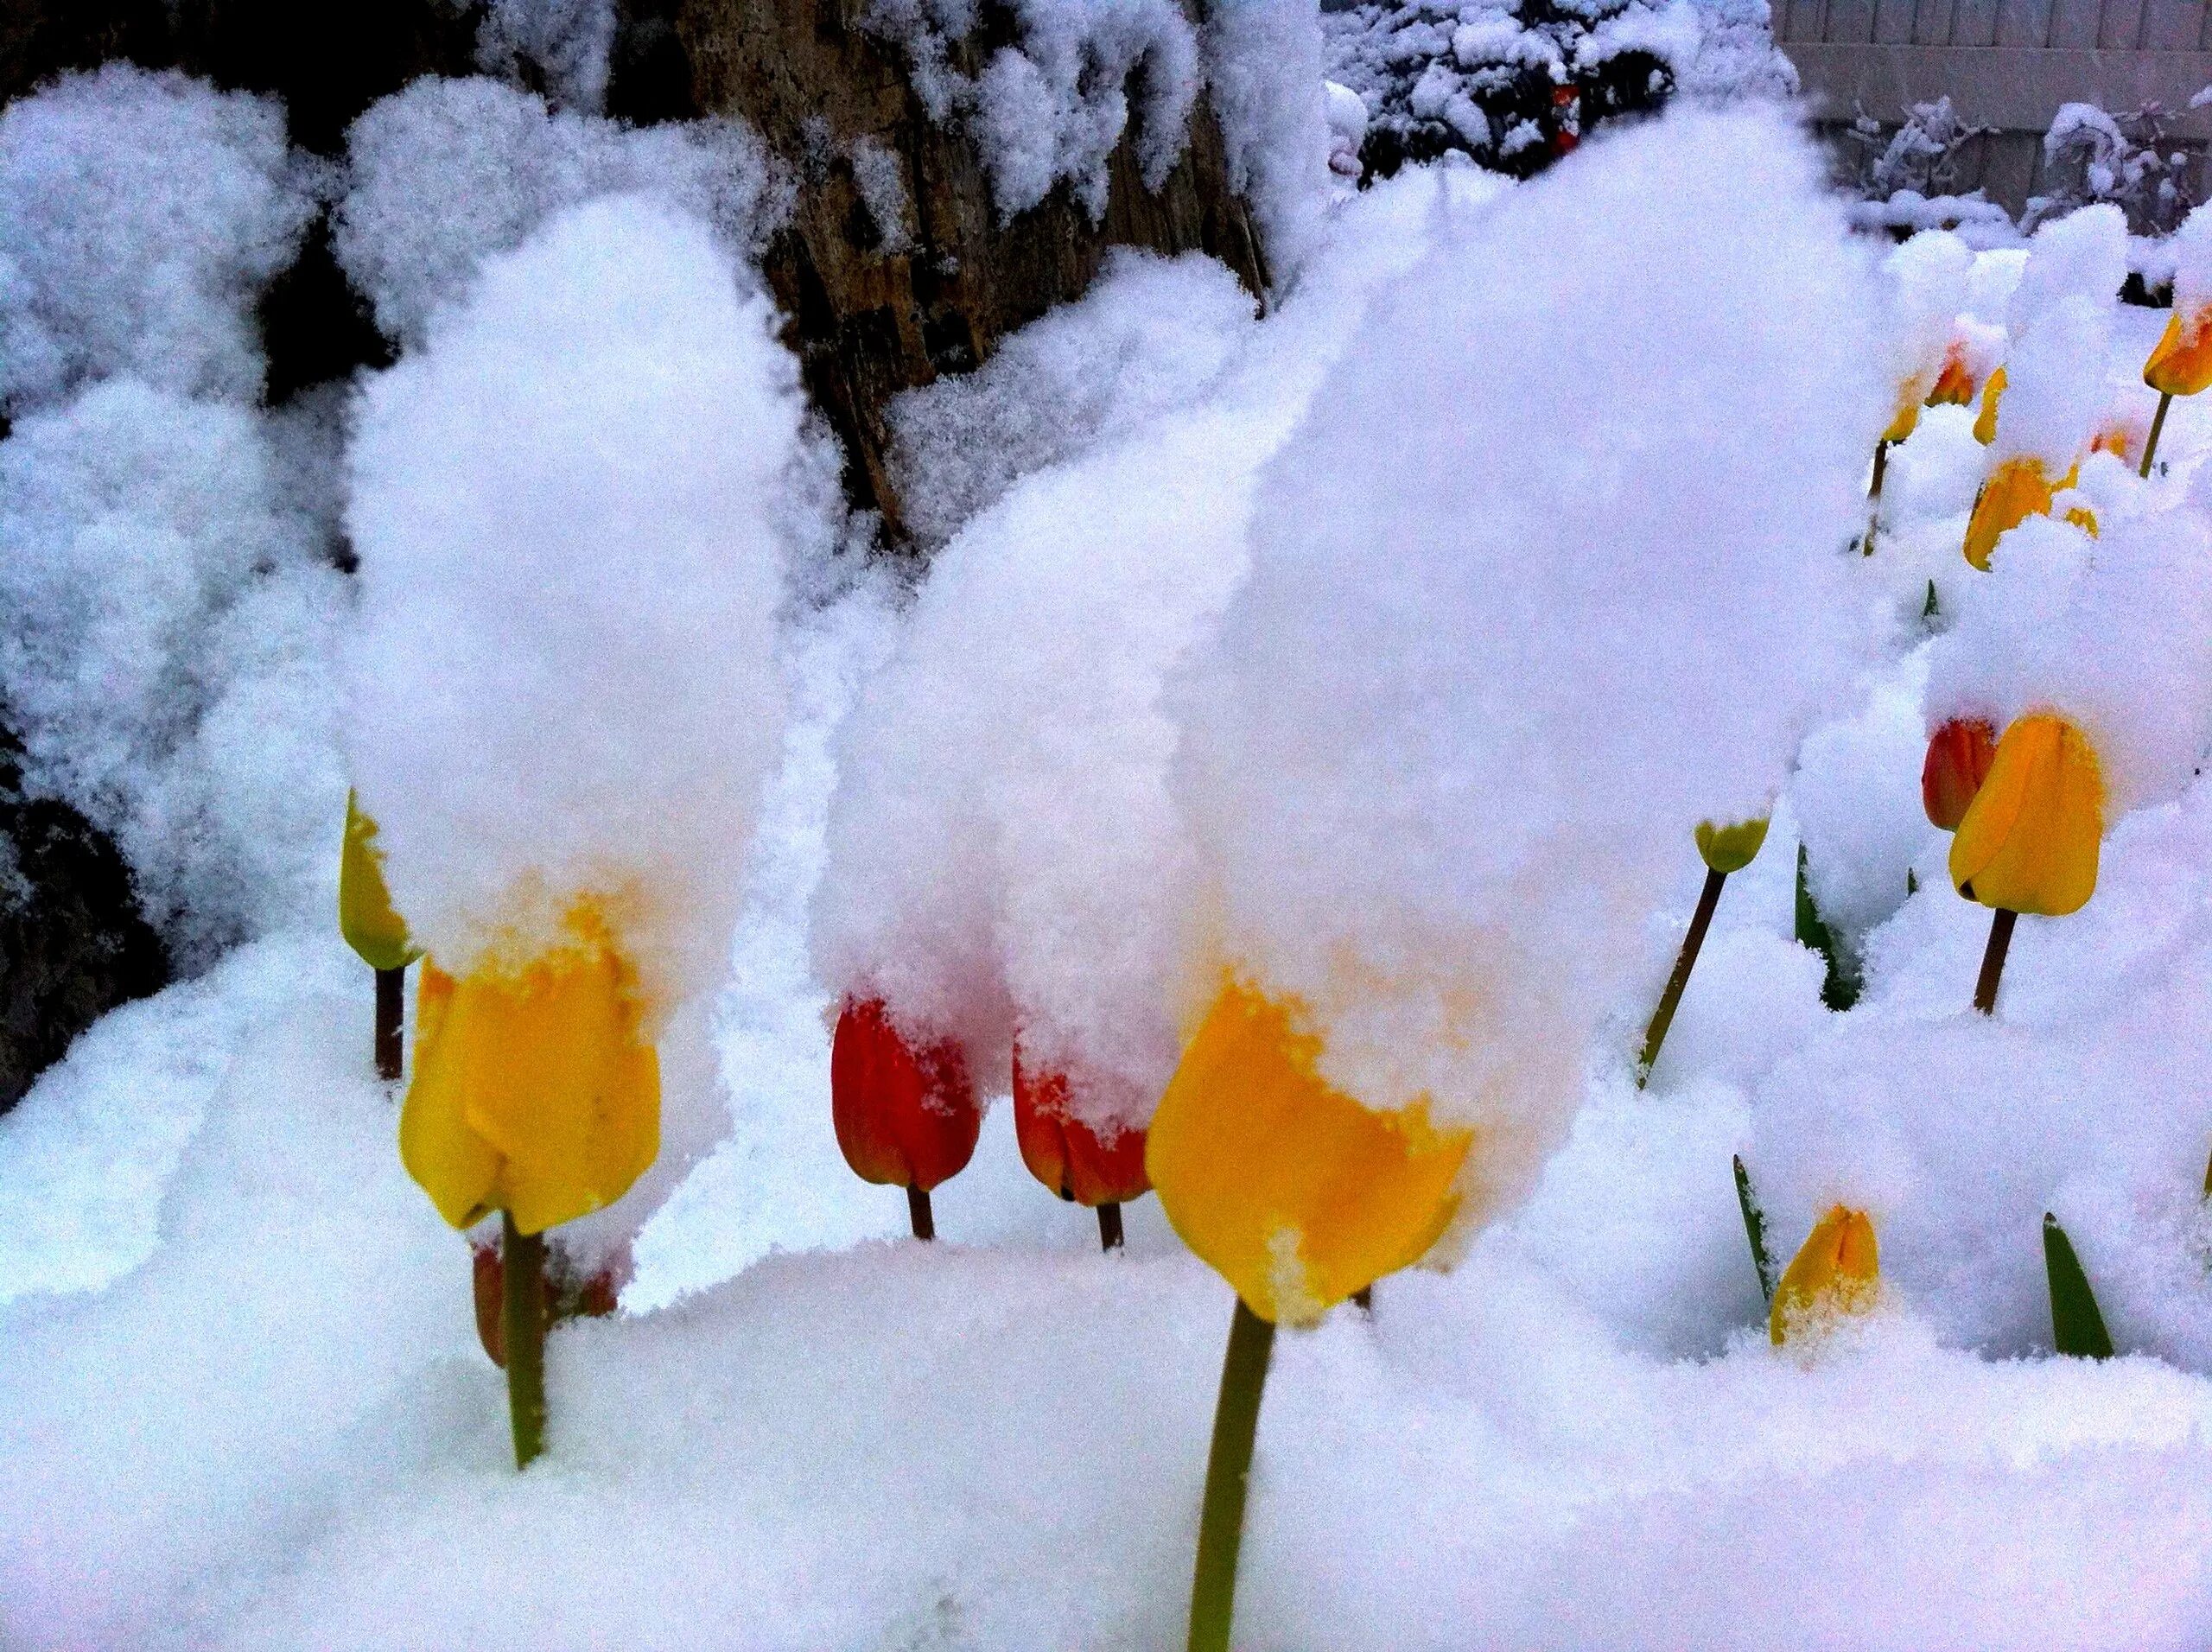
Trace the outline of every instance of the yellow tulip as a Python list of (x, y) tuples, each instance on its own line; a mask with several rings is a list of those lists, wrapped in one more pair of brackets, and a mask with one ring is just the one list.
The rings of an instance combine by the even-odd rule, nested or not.
[(426, 963), (418, 994), (416, 1067), (400, 1120), (400, 1147), (406, 1168), (450, 1223), (463, 1229), (502, 1209), (525, 1236), (588, 1213), (618, 1199), (654, 1160), (658, 1150), (659, 1077), (656, 1052), (640, 1037), (641, 1005), (635, 975), (588, 902), (569, 914), (568, 939), (520, 966), (491, 963), (460, 980)]
[(2069, 483), (2052, 484), (2040, 460), (2022, 454), (2002, 461), (1986, 480), (1976, 499), (1964, 540), (1965, 560), (1978, 569), (1986, 571), (1996, 543), (2003, 534), (2031, 516), (2049, 513), (2056, 489)]
[(2100, 760), (2090, 741), (2069, 722), (2051, 713), (2037, 712), (2016, 720), (2000, 739), (1991, 769), (1960, 825), (1950, 852), (1949, 870), (1960, 893), (1995, 909), (2060, 917), (2080, 909), (2094, 892), (2098, 872), (2104, 792)]
[(1920, 378), (1916, 377), (1907, 380), (1900, 386), (1897, 403), (1891, 423), (1879, 439), (1882, 442), (1893, 443), (1903, 442), (1910, 436), (1916, 427), (1922, 409), (1924, 387)]
[(1775, 1346), (1835, 1318), (1862, 1312), (1872, 1306), (1879, 1293), (1878, 1250), (1871, 1219), (1863, 1212), (1838, 1204), (1822, 1217), (1786, 1269), (1774, 1293), (1770, 1316), (1770, 1338)]
[(1974, 386), (1973, 375), (1962, 344), (1955, 341), (1948, 346), (1942, 366), (1926, 399), (1926, 405), (1966, 405), (1973, 399)]
[(1311, 1324), (1332, 1306), (1425, 1255), (1448, 1225), (1458, 1204), (1455, 1183), (1472, 1139), (1471, 1131), (1433, 1126), (1422, 1102), (1388, 1114), (1370, 1109), (1319, 1076), (1321, 1039), (1300, 1026), (1303, 1008), (1232, 980), (1224, 986), (1181, 1058), (1150, 1126), (1146, 1167), (1171, 1223), (1192, 1249), (1224, 1276), (1253, 1312), (1270, 1323)]
[(1701, 822), (1694, 832), (1698, 851), (1710, 870), (1727, 875), (1742, 870), (1753, 861), (1763, 847), (1769, 830), (1770, 818), (1762, 817), (1726, 825), (1717, 825), (1712, 821)]
[(382, 871), (382, 855), (374, 843), (378, 829), (376, 822), (359, 808), (356, 794), (349, 792), (339, 886), (339, 915), (341, 934), (350, 946), (372, 968), (380, 971), (402, 969), (422, 955), (411, 942), (407, 925), (395, 910)]
[(1975, 439), (1985, 447), (1993, 444), (1995, 439), (1999, 404), (2007, 383), (2007, 372), (2001, 365), (1993, 372), (1984, 386), (1980, 410), (1973, 430)]
[(2166, 396), (2193, 396), (2212, 384), (2212, 307), (2196, 308), (2186, 315), (2177, 306), (2143, 370), (2143, 379), (2149, 387)]

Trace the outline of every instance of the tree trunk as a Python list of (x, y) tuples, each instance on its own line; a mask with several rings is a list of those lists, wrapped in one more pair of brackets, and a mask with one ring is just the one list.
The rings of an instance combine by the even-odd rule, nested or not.
[[(1156, 194), (1142, 187), (1131, 130), (1113, 154), (1108, 209), (1096, 225), (1064, 185), (1007, 225), (998, 220), (979, 149), (967, 133), (933, 124), (912, 86), (899, 48), (861, 30), (867, 0), (678, 0), (674, 28), (689, 60), (696, 108), (746, 118), (799, 180), (793, 219), (769, 247), (764, 264), (814, 400), (845, 445), (848, 493), (856, 505), (880, 510), (893, 543), (905, 540), (899, 502), (887, 465), (888, 402), (899, 391), (978, 366), (1004, 335), (1084, 291), (1110, 247), (1127, 245), (1172, 255), (1198, 249), (1221, 259), (1257, 295), (1267, 280), (1250, 216), (1228, 185), (1224, 139), (1202, 98), (1182, 157)], [(887, 246), (857, 187), (851, 158), (855, 139), (870, 140), (894, 158), (909, 205), (906, 247)], [(952, 67), (973, 76), (1005, 37), (985, 29), (947, 54)]]

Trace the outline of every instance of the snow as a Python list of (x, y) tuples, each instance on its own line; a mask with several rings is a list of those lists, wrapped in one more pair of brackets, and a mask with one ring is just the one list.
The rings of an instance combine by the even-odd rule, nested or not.
[[(969, 379), (903, 404), (900, 454), (941, 545), (925, 578), (859, 570), (746, 252), (759, 221), (619, 181), (502, 184), (508, 158), (620, 132), (472, 81), (416, 88), (371, 118), (454, 156), (446, 225), (353, 155), (347, 200), (401, 358), (358, 405), (256, 413), (251, 381), (166, 378), (191, 351), (90, 364), (21, 408), (0, 458), (8, 691), (34, 696), (41, 764), (146, 829), (133, 854), (245, 938), (199, 977), (104, 1019), (0, 1125), (0, 1641), (14, 1648), (1162, 1648), (1179, 1644), (1229, 1293), (1141, 1200), (1122, 1255), (1027, 1177), (1000, 1108), (969, 1169), (938, 1191), (939, 1244), (904, 1242), (901, 1201), (844, 1171), (828, 1124), (826, 1015), (856, 970), (894, 965), (1002, 1045), (1016, 1021), (1114, 1076), (1100, 1107), (1141, 1107), (1196, 984), (1227, 954), (1312, 994), (1341, 1073), (1380, 1100), (1419, 1083), (1482, 1120), (1494, 1200), (1452, 1257), (1279, 1342), (1262, 1413), (1238, 1600), (1243, 1647), (2198, 1647), (2212, 1637), (2212, 1341), (2202, 1074), (2212, 1051), (2209, 413), (2177, 401), (2152, 479), (2092, 454), (2079, 480), (2100, 531), (2031, 520), (1978, 573), (1959, 554), (1967, 511), (1992, 461), (1965, 407), (1930, 408), (1896, 451), (1876, 554), (1848, 553), (1907, 327), (1786, 122), (1688, 111), (1592, 138), (1534, 183), (1420, 166), (1317, 213), (1300, 272), (1263, 320), (1224, 270), (1130, 257)], [(342, 788), (333, 728), (384, 828), (402, 907), (446, 952), (518, 869), (634, 865), (680, 893), (652, 928), (673, 1127), (663, 1165), (591, 1242), (630, 1255), (622, 1313), (551, 1337), (551, 1452), (513, 1472), (501, 1380), (474, 1343), (467, 1251), (399, 1169), (394, 1092), (370, 1077), (370, 980), (328, 922)], [(1988, 915), (1953, 893), (1913, 785), (1929, 726), (2046, 704), (2092, 731), (2111, 787), (2100, 889), (2078, 914), (2020, 922), (1995, 1017), (1967, 1008)], [(2000, 327), (2035, 450), (2139, 415), (2158, 313), (2113, 308), (2110, 226), (2084, 213), (1946, 280), (1952, 329)], [(1882, 1246), (1883, 1306), (1815, 1344), (1771, 1348), (1727, 1161), (1743, 1155), (1781, 1261), (1832, 1202), (1870, 1210)], [(1764, 853), (1733, 876), (1649, 1090), (1628, 1062), (1701, 881), (1693, 826), (1773, 808)], [(2073, 1236), (2123, 1357), (2054, 1357), (2037, 1227), (2050, 1210)], [(1864, 967), (1857, 1007), (1822, 1006), (1823, 962), (1791, 938), (1800, 841), (1818, 900)], [(1471, 1039), (1427, 1061), (1423, 993), (1473, 982)], [(324, 559), (343, 479), (361, 573), (348, 587)], [(1337, 957), (1374, 962), (1375, 1017), (1329, 990)]]
[(460, 301), (484, 258), (514, 249), (558, 211), (589, 200), (648, 191), (711, 223), (733, 251), (746, 252), (765, 240), (788, 206), (789, 184), (773, 176), (759, 138), (740, 123), (712, 120), (634, 130), (568, 108), (550, 110), (544, 98), (486, 79), (425, 79), (370, 107), (348, 131), (344, 188), (334, 215), (334, 250), (351, 282), (371, 300), (378, 327), (404, 346), (420, 346), (437, 308)]
[(252, 308), (262, 287), (292, 259), (315, 209), (320, 179), (288, 149), (281, 107), (245, 93), (219, 92), (175, 73), (153, 73), (118, 62), (92, 73), (70, 75), (0, 110), (0, 410), (13, 415), (57, 402), (88, 379), (130, 374), (171, 393), (252, 400), (258, 396), (264, 366)]
[(480, 67), (490, 74), (516, 76), (527, 66), (558, 106), (591, 115), (601, 112), (609, 80), (609, 61), (619, 23), (616, 0), (490, 0), (479, 25), (476, 54)]

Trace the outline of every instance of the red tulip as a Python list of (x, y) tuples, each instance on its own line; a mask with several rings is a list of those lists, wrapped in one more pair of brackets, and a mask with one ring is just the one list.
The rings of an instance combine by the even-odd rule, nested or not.
[(981, 1114), (964, 1055), (956, 1040), (943, 1038), (916, 1050), (891, 1022), (881, 999), (846, 1000), (834, 1036), (830, 1071), (834, 1128), (841, 1149), (855, 1174), (872, 1183), (897, 1185), (924, 1194), (963, 1170), (971, 1158), (980, 1134)]
[(1978, 719), (1953, 719), (1940, 727), (1931, 737), (1923, 765), (1923, 804), (1929, 820), (1941, 829), (1955, 832), (1988, 773), (1996, 756), (1996, 732), (1989, 722)]
[(1063, 1198), (1092, 1207), (1135, 1200), (1150, 1190), (1145, 1163), (1147, 1134), (1141, 1128), (1125, 1128), (1104, 1138), (1070, 1110), (1070, 1081), (1064, 1071), (1025, 1068), (1017, 1042), (1013, 1067), (1013, 1102), (1017, 1139), (1025, 1164), (1039, 1182)]

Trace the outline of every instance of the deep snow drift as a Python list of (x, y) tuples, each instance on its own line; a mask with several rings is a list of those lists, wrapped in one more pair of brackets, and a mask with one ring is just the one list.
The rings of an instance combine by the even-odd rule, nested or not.
[[(1450, 1273), (1388, 1280), (1279, 1351), (1261, 1424), (1238, 1643), (1250, 1648), (2196, 1646), (2212, 1635), (2212, 1250), (2200, 1192), (2212, 1039), (2203, 568), (2211, 420), (2177, 404), (2148, 480), (2092, 454), (2077, 486), (2099, 535), (2037, 521), (1977, 573), (1959, 551), (1989, 461), (1967, 407), (1934, 407), (1891, 457), (1879, 548), (1850, 550), (1868, 461), (1892, 410), (1891, 292), (1777, 118), (1694, 116), (1591, 143), (1552, 174), (1515, 188), (1462, 166), (1415, 170), (1332, 208), (1281, 304), (1259, 320), (1217, 271), (1133, 260), (1006, 350), (999, 369), (910, 403), (905, 455), (945, 546), (918, 591), (836, 570), (818, 455), (785, 417), (734, 194), (614, 196), (629, 174), (535, 196), (449, 244), (377, 231), (402, 360), (355, 423), (359, 511), (380, 485), (441, 502), (481, 541), (461, 566), (389, 543), (356, 590), (309, 553), (315, 526), (209, 514), (206, 444), (275, 441), (251, 397), (125, 363), (28, 414), (0, 449), (0, 570), (34, 620), (56, 763), (136, 728), (74, 659), (203, 679), (215, 710), (114, 763), (116, 816), (222, 772), (199, 741), (238, 681), (227, 625), (288, 580), (327, 580), (298, 641), (312, 670), (243, 723), (301, 764), (239, 792), (272, 856), (233, 908), (255, 937), (199, 978), (99, 1025), (0, 1126), (0, 1636), (11, 1647), (1105, 1648), (1179, 1644), (1228, 1289), (1184, 1252), (1148, 1198), (1103, 1258), (1086, 1216), (1027, 1176), (1001, 1096), (975, 1164), (939, 1191), (933, 1249), (899, 1239), (897, 1193), (855, 1180), (829, 1124), (825, 1011), (858, 980), (907, 992), (984, 1047), (1020, 1020), (1090, 1058), (1146, 1103), (1173, 1054), (1191, 971), (1261, 953), (1325, 998), (1346, 959), (1389, 1008), (1344, 1041), (1391, 1084), (1459, 1085), (1468, 1116), (1528, 1128)], [(532, 708), (606, 750), (581, 779), (556, 752), (494, 845), (510, 873), (593, 774), (711, 755), (734, 820), (727, 845), (701, 848), (696, 820), (639, 823), (720, 928), (672, 1035), (716, 1147), (635, 1229), (624, 1313), (560, 1328), (549, 1457), (518, 1477), (471, 1317), (467, 1248), (404, 1177), (394, 1096), (369, 1077), (369, 978), (330, 931), (344, 768), (338, 632), (434, 716), (495, 742)], [(1953, 893), (1915, 784), (1930, 719), (2061, 705), (2110, 748), (2111, 829), (2083, 912), (2023, 920), (1997, 1015), (1966, 1007), (1988, 914)], [(528, 532), (656, 527), (774, 545), (815, 569), (779, 600), (764, 586), (717, 591), (716, 623), (686, 634), (683, 590), (617, 581), (595, 593), (625, 648), (660, 626), (752, 706), (781, 702), (781, 728), (704, 728), (710, 695), (658, 714), (636, 655), (569, 651), (563, 683), (505, 682), (507, 653), (425, 668), (459, 645), (381, 605), (380, 577), (448, 612), (527, 613)], [(1878, 1310), (1811, 1346), (1769, 1343), (1728, 1160), (1741, 1153), (1784, 1255), (1837, 1199), (1867, 1208), (1882, 1246)], [(1705, 817), (1776, 811), (1761, 856), (1727, 885), (1712, 938), (1649, 1089), (1629, 1063), (1703, 874), (1689, 836)], [(1951, 320), (2027, 334), (2005, 294), (2097, 308), (2064, 245), (1981, 256)], [(2123, 1357), (2056, 1359), (2037, 1229), (2066, 1223)], [(480, 867), (430, 853), (502, 769), (463, 752), (414, 782), (426, 912)], [(545, 319), (610, 255), (639, 308), (590, 341), (586, 383), (547, 369)], [(701, 500), (660, 491), (666, 423), (705, 375), (749, 414), (678, 418), (691, 449), (751, 482)], [(2102, 404), (2139, 427), (2158, 316), (2100, 310)], [(1865, 994), (1840, 1014), (1794, 935), (1800, 841)], [(96, 570), (136, 568), (137, 627), (90, 633), (65, 599)], [(682, 372), (645, 372), (655, 315), (728, 324)], [(99, 418), (153, 432), (112, 478), (64, 438)], [(1480, 1042), (1419, 1065), (1423, 1016), (1478, 1009)], [(531, 142), (607, 133), (509, 99)], [(931, 419), (1022, 435), (980, 460)]]

